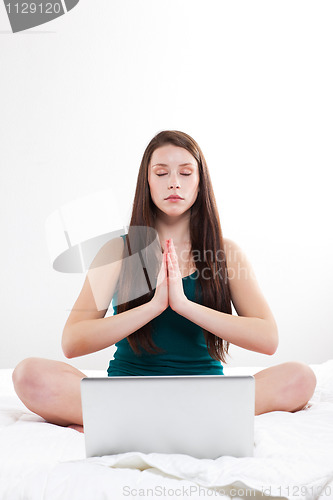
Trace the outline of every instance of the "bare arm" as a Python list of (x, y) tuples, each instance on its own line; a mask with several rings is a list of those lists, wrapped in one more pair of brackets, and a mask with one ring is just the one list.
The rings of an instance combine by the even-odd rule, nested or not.
[(95, 352), (111, 346), (137, 330), (150, 321), (159, 314), (148, 302), (142, 305), (119, 314), (106, 318), (85, 320), (74, 323), (65, 329), (62, 344), (63, 350), (66, 357), (71, 358), (80, 356)]
[(123, 238), (116, 238), (106, 244), (100, 251), (92, 263), (79, 296), (64, 327), (62, 339), (62, 348), (66, 357), (71, 358), (88, 354), (111, 346), (140, 328), (162, 312), (157, 303), (152, 301), (111, 317), (104, 317), (112, 299), (120, 273), (124, 246)]
[(217, 311), (185, 299), (178, 307), (176, 312), (219, 337), (242, 348), (270, 355), (276, 351), (278, 343), (278, 332), (276, 323), (272, 313), (259, 287), (250, 264), (241, 249), (231, 240), (225, 240), (225, 247), (231, 295), (232, 301), (238, 316), (231, 315)]

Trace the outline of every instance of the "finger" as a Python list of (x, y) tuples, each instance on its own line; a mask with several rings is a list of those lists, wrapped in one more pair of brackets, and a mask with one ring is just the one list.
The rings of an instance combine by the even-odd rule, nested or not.
[(165, 275), (166, 275), (167, 271), (167, 255), (169, 255), (165, 252), (163, 255), (163, 261), (162, 263)]
[(165, 250), (166, 258), (166, 262), (168, 262), (168, 255), (170, 255), (170, 253), (169, 240), (166, 240)]
[(181, 273), (178, 261), (178, 258), (176, 254), (170, 254), (170, 257), (174, 274), (175, 277), (181, 277)]
[(158, 283), (162, 283), (165, 278), (167, 274), (167, 266), (166, 253), (163, 253), (162, 256), (162, 260), (160, 268), (158, 274), (157, 279)]
[(170, 250), (169, 250), (172, 255), (176, 258), (177, 261), (178, 259), (178, 258), (175, 247), (173, 243), (173, 240), (171, 240), (170, 246)]
[(170, 254), (169, 254), (171, 258), (173, 265), (177, 267), (178, 265), (178, 257), (176, 253), (174, 252), (170, 252)]
[(171, 256), (169, 253), (167, 257), (168, 269), (168, 274), (170, 278), (174, 277), (174, 270), (172, 261)]
[(168, 263), (169, 259), (169, 255), (170, 255), (167, 251), (165, 254), (165, 276), (168, 277), (169, 275), (169, 261)]
[[(173, 278), (177, 278), (179, 273), (177, 271), (177, 267), (176, 267), (171, 255), (170, 253), (168, 256), (168, 267), (169, 277)], [(179, 272), (179, 269), (178, 270)]]
[(167, 258), (168, 274), (169, 278), (172, 278), (173, 276), (173, 267), (171, 257), (170, 253), (169, 255), (168, 253)]
[(167, 275), (168, 268), (167, 259), (168, 254), (166, 251), (163, 256), (164, 265), (165, 275)]

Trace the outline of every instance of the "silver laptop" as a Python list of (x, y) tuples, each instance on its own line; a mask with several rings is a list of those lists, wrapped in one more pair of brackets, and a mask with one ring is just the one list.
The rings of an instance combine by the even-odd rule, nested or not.
[(136, 451), (147, 453), (185, 454), (199, 458), (215, 459), (223, 455), (238, 457), (253, 456), (254, 441), (255, 381), (253, 376), (191, 375), (187, 376), (146, 376), (95, 378), (84, 378), (81, 382), (81, 389), (86, 452), (86, 457), (101, 456)]

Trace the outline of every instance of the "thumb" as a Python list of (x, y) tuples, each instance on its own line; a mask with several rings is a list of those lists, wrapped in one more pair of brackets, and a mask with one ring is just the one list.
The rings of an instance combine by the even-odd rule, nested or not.
[(166, 260), (167, 256), (165, 251), (162, 255), (162, 260), (161, 265), (157, 278), (157, 285), (161, 284), (163, 282), (167, 275), (167, 267)]

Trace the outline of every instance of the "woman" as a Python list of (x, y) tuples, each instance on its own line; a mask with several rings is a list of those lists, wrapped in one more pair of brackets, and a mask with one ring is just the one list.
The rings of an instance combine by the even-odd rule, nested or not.
[[(146, 148), (140, 167), (128, 235), (111, 241), (100, 250), (89, 270), (81, 292), (64, 327), (62, 345), (66, 357), (71, 358), (94, 352), (116, 344), (117, 350), (108, 370), (108, 376), (158, 374), (223, 374), (223, 367), (230, 343), (254, 351), (271, 355), (275, 352), (278, 344), (277, 326), (271, 311), (259, 288), (250, 265), (240, 248), (231, 240), (223, 240), (213, 191), (205, 159), (197, 143), (187, 134), (177, 131), (164, 131), (156, 135)], [(50, 422), (82, 430), (80, 383), (85, 374), (66, 363), (36, 358), (30, 358), (21, 362), (14, 371), (13, 380), (17, 394), (28, 408)], [(255, 376), (255, 414), (277, 410), (296, 412), (304, 407), (314, 392), (316, 381), (314, 373), (307, 365), (297, 362), (287, 362), (258, 372)], [(112, 298), (117, 305), (113, 316), (104, 318)], [(231, 315), (231, 301), (238, 315)], [(153, 248), (149, 255), (144, 255), (145, 248)], [(141, 267), (135, 257), (140, 256)]]

